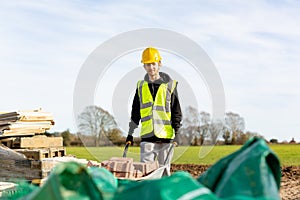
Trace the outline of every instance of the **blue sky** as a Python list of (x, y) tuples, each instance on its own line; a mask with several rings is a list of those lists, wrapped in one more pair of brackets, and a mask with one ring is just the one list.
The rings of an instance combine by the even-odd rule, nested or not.
[[(299, 119), (300, 103), (300, 70), (299, 66), (300, 56), (300, 15), (299, 11), (300, 2), (295, 0), (263, 0), (241, 1), (234, 0), (190, 1), (60, 1), (29, 1), (1, 1), (0, 14), (0, 41), (1, 97), (0, 111), (9, 111), (35, 109), (40, 107), (47, 111), (53, 112), (56, 124), (52, 131), (61, 131), (67, 129), (76, 130), (73, 115), (73, 91), (77, 76), (82, 65), (92, 51), (104, 42), (123, 32), (150, 27), (172, 30), (184, 35), (198, 43), (213, 61), (222, 79), (226, 97), (226, 111), (232, 111), (240, 114), (246, 120), (246, 130), (260, 133), (268, 139), (274, 138), (290, 140), (293, 136), (298, 142), (300, 127)], [(203, 88), (196, 92), (199, 108), (209, 111), (209, 97)], [(125, 65), (125, 69), (140, 65), (138, 54), (133, 54), (123, 58), (124, 62), (114, 63)], [(96, 93), (95, 98), (95, 103), (109, 110), (109, 105)], [(177, 63), (171, 61), (165, 65), (170, 66)], [(189, 77), (188, 72), (182, 76)], [(166, 52), (163, 57), (169, 58)]]

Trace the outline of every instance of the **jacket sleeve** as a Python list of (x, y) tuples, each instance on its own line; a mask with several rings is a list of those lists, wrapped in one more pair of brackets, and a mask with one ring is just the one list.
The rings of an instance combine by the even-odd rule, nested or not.
[(181, 123), (182, 119), (182, 114), (179, 99), (178, 100), (177, 84), (171, 96), (171, 116), (172, 126), (175, 132), (175, 134), (177, 134), (179, 129), (182, 125)]
[(128, 134), (131, 135), (133, 134), (134, 130), (138, 127), (140, 119), (141, 119), (140, 112), (140, 105), (138, 93), (138, 91), (136, 88), (136, 92), (133, 100), (131, 114), (131, 121), (129, 123), (129, 129)]

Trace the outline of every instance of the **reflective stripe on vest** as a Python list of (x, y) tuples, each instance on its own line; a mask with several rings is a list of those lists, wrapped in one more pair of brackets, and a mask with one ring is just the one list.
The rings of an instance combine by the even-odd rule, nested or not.
[(142, 126), (140, 135), (144, 138), (146, 137), (150, 137), (154, 135), (160, 138), (169, 139), (173, 139), (175, 136), (174, 131), (171, 124), (171, 96), (176, 86), (177, 81), (174, 80), (167, 83), (162, 83), (159, 87), (154, 101), (147, 82), (143, 80), (138, 82), (137, 86), (138, 88), (138, 92), (140, 103), (140, 108), (141, 122)]

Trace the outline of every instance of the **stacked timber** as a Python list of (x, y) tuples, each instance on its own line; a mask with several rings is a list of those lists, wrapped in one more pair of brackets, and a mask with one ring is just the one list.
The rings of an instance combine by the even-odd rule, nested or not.
[(63, 137), (47, 137), (44, 133), (54, 126), (53, 114), (49, 112), (45, 112), (40, 109), (37, 110), (9, 112), (4, 112), (0, 113), (0, 181), (4, 181), (16, 179), (20, 179), (33, 180), (46, 178), (49, 174), (54, 165), (52, 161), (44, 161), (44, 159), (58, 157), (62, 157), (66, 155), (65, 147), (63, 147)]
[(47, 158), (35, 159), (29, 158), (22, 153), (18, 152), (7, 147), (1, 144), (0, 145), (0, 181), (12, 181), (21, 179), (24, 180), (38, 180), (42, 179), (47, 178), (52, 170), (58, 163), (63, 162), (74, 161), (86, 164), (89, 162), (83, 159), (78, 159), (71, 157), (59, 157)]
[(36, 110), (23, 111), (11, 112), (5, 112), (0, 114), (0, 138), (20, 136), (32, 136), (36, 134), (40, 134), (45, 133), (45, 131), (50, 129), (54, 124), (53, 115), (49, 112), (45, 112), (40, 109)]
[(31, 165), (31, 161), (26, 158), (23, 154), (19, 153), (16, 152), (10, 149), (5, 146), (0, 144), (0, 157), (1, 155), (0, 164), (0, 181), (4, 181), (18, 179), (22, 178), (23, 179), (35, 179), (40, 177), (41, 175), (41, 170), (37, 170), (32, 168)]

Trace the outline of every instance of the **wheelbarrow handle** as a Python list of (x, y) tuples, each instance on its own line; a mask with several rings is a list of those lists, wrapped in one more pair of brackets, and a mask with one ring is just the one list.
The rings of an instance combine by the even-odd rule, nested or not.
[(175, 142), (173, 142), (170, 147), (165, 160), (164, 163), (165, 166), (168, 162), (170, 158), (169, 159), (170, 155), (170, 154), (173, 149), (173, 148), (177, 146), (177, 143)]
[(127, 154), (128, 149), (131, 143), (129, 140), (128, 143), (127, 141), (123, 152), (123, 157), (125, 158)]

